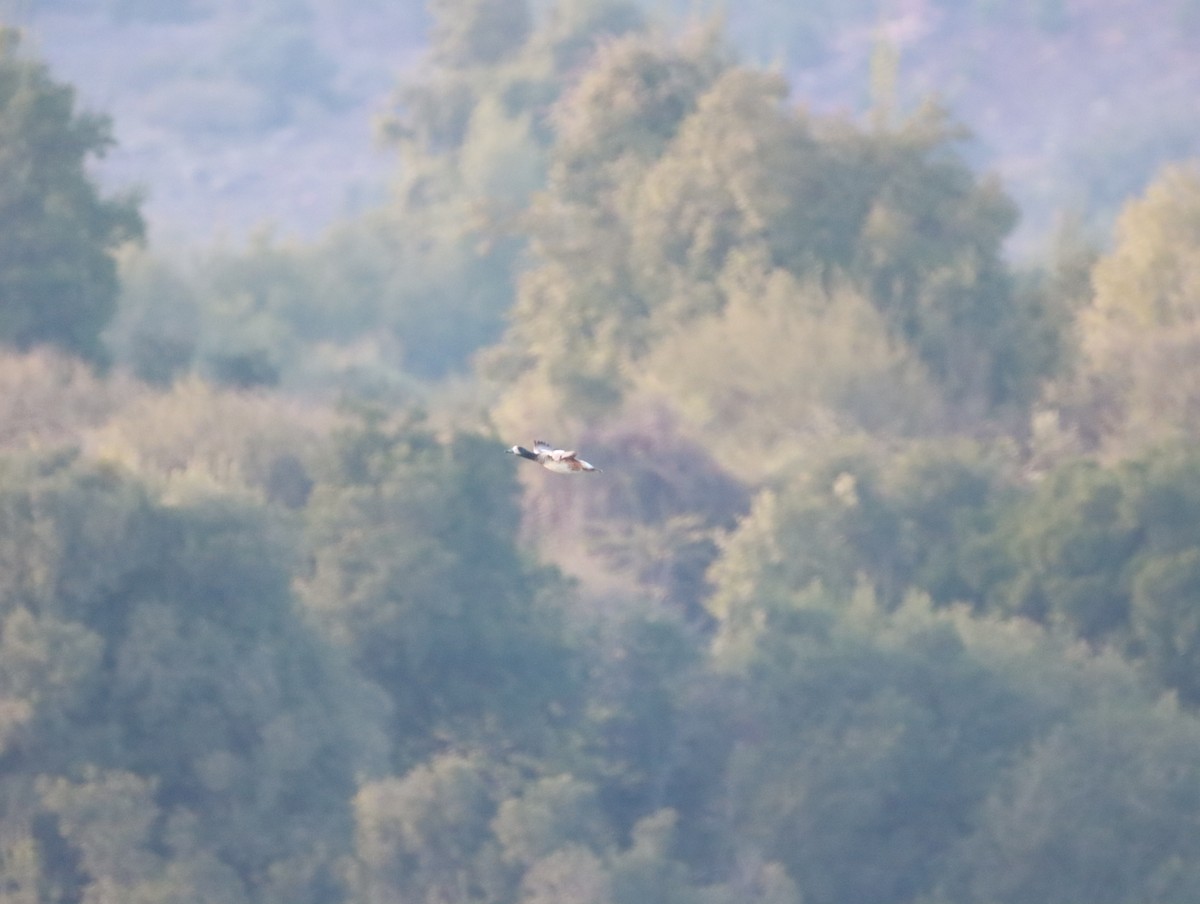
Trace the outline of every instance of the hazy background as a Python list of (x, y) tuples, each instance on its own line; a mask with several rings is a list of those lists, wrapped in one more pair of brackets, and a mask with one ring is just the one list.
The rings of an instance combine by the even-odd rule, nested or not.
[[(372, 120), (384, 111), (398, 75), (419, 73), (430, 21), (420, 1), (267, 0), (251, 5), (215, 0), (145, 2), (112, 0), (3, 0), (0, 18), (29, 28), (29, 43), (78, 88), (85, 105), (114, 116), (118, 146), (98, 171), (109, 185), (139, 185), (148, 192), (145, 209), (157, 240), (181, 242), (240, 236), (265, 223), (284, 233), (311, 236), (335, 218), (381, 200), (396, 163), (373, 143)], [(941, 0), (876, 0), (734, 3), (645, 1), (644, 7), (671, 27), (690, 18), (721, 17), (745, 62), (781, 69), (792, 83), (795, 101), (819, 111), (861, 115), (871, 103), (873, 55), (895, 54), (895, 72), (885, 87), (901, 105), (938, 97), (974, 135), (968, 153), (975, 166), (999, 172), (1023, 214), (1013, 245), (1027, 254), (1064, 211), (1106, 226), (1124, 198), (1141, 190), (1160, 163), (1200, 153), (1200, 8), (1191, 0)]]

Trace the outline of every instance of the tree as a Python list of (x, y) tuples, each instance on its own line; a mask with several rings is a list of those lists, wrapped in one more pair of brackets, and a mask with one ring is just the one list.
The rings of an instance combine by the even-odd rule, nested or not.
[(1190, 706), (1200, 700), (1195, 667), (1200, 640), (1195, 601), (1200, 582), (1200, 460), (1190, 445), (1174, 443), (1106, 468), (1085, 460), (1061, 465), (1032, 486), (994, 497), (973, 523), (969, 539), (960, 549), (956, 580), (963, 596), (981, 610), (1017, 615), (1068, 630), (1069, 634), (1095, 645), (1114, 645)]
[[(383, 399), (409, 398), (424, 383), (469, 370), (474, 352), (497, 341), (503, 333), (527, 243), (523, 215), (532, 195), (545, 185), (551, 130), (548, 110), (574, 80), (588, 58), (607, 37), (640, 27), (640, 13), (623, 0), (559, 4), (535, 25), (525, 4), (496, 0), (443, 0), (435, 4), (431, 46), (419, 78), (404, 78), (378, 128), (384, 143), (396, 156), (398, 175), (385, 204), (337, 224), (313, 242), (284, 242), (267, 235), (256, 236), (246, 248), (222, 249), (200, 255), (186, 266), (130, 255), (125, 259), (126, 292), (113, 338), (117, 355), (147, 379), (164, 382), (193, 366), (207, 377), (242, 388), (277, 384)], [(263, 15), (288, 20), (266, 40), (237, 41), (229, 51), (230, 70), (255, 84), (256, 103), (287, 117), (300, 89), (324, 105), (340, 102), (307, 38), (308, 0), (274, 0)]]
[(1140, 564), (1132, 580), (1131, 597), (1131, 626), (1133, 643), (1155, 675), (1167, 685), (1178, 690), (1182, 698), (1190, 704), (1200, 704), (1200, 605), (1200, 548), (1193, 547), (1181, 553), (1152, 557)]
[(519, 904), (558, 904), (563, 901), (572, 904), (613, 904), (610, 878), (602, 860), (586, 848), (567, 845), (536, 862), (522, 879)]
[(886, 616), (866, 592), (855, 601), (852, 612), (838, 595), (815, 590), (794, 597), (789, 611), (776, 610), (755, 642), (717, 650), (719, 664), (741, 676), (734, 748), (723, 778), (726, 857), (743, 850), (781, 864), (805, 902), (871, 901), (900, 903), (915, 900), (937, 880), (939, 859), (957, 843), (962, 829), (990, 789), (1002, 763), (1043, 725), (1044, 712), (973, 652), (955, 624), (918, 601)]
[(128, 366), (139, 379), (156, 386), (167, 386), (190, 368), (199, 346), (202, 322), (212, 309), (198, 305), (196, 285), (176, 268), (143, 247), (130, 246), (119, 255), (121, 291), (117, 312), (107, 334), (107, 345), (116, 362)]
[(104, 199), (84, 167), (89, 157), (102, 155), (112, 142), (108, 120), (76, 111), (73, 89), (53, 80), (45, 66), (19, 56), (17, 33), (6, 28), (0, 32), (0, 219), (5, 237), (0, 252), (0, 341), (23, 349), (42, 343), (54, 344), (97, 363), (106, 358), (99, 336), (115, 312), (118, 285), (113, 252), (120, 244), (141, 235), (142, 223), (133, 198)]
[(376, 774), (384, 761), (383, 701), (300, 621), (289, 585), (292, 550), (282, 523), (263, 509), (212, 492), (177, 486), (169, 503), (125, 471), (59, 454), (0, 460), (0, 652), (0, 726), (5, 734), (0, 794), (13, 803), (0, 818), (1, 848), (17, 837), (37, 855), (36, 885), (63, 890), (54, 900), (115, 900), (326, 901), (338, 887), (334, 860), (349, 849), (350, 799), (358, 774)]
[(351, 871), (351, 885), (357, 902), (376, 904), (399, 899), (427, 904), (462, 904), (479, 899), (485, 883), (481, 848), (487, 843), (489, 822), (495, 811), (495, 785), (488, 763), (455, 754), (442, 754), (398, 777), (366, 783), (353, 798), (356, 822), (356, 856)]
[(1090, 463), (1077, 463), (1060, 468), (1032, 493), (1015, 499), (1004, 511), (985, 545), (1001, 547), (994, 559), (985, 553), (979, 561), (991, 559), (992, 565), (975, 576), (980, 590), (986, 595), (987, 605), (1008, 613), (1064, 625), (1076, 635), (1096, 643), (1128, 627), (1128, 563), (1138, 548), (1143, 529), (1130, 502), (1130, 474), (1105, 470)]
[(101, 904), (116, 900), (138, 904), (160, 902), (179, 904), (199, 899), (226, 904), (243, 904), (250, 900), (237, 874), (209, 851), (196, 847), (189, 818), (177, 816), (167, 836), (167, 850), (155, 836), (154, 824), (166, 817), (155, 801), (156, 783), (128, 772), (114, 771), (103, 773), (89, 767), (79, 782), (63, 778), (40, 782), (40, 794), (45, 807), (56, 819), (60, 833), (79, 853), (79, 869), (89, 880), (81, 900)]
[[(701, 32), (673, 47), (643, 35), (619, 41), (602, 51), (560, 106), (546, 192), (537, 198), (530, 212), (533, 266), (520, 285), (509, 332), (492, 358), (492, 375), (508, 382), (525, 410), (512, 414), (590, 420), (611, 414), (626, 400), (649, 361), (662, 373), (672, 372), (671, 353), (688, 354), (692, 321), (725, 313), (740, 292), (772, 288), (770, 303), (758, 300), (760, 327), (743, 356), (763, 362), (778, 356), (765, 335), (778, 322), (797, 317), (796, 333), (845, 300), (852, 311), (828, 317), (845, 333), (864, 333), (871, 352), (857, 356), (847, 348), (843, 383), (853, 384), (855, 363), (885, 361), (865, 382), (892, 380), (916, 401), (931, 395), (944, 423), (954, 425), (1022, 411), (1056, 361), (1059, 322), (1042, 299), (1018, 289), (1002, 258), (1002, 243), (1015, 221), (1015, 210), (994, 181), (976, 178), (954, 149), (960, 133), (932, 106), (897, 125), (866, 129), (787, 106), (782, 80), (732, 64), (711, 33)], [(789, 424), (798, 419), (783, 390), (771, 393), (781, 412), (752, 393), (746, 408)], [(707, 357), (724, 324), (710, 321), (697, 359)], [(914, 400), (900, 407), (918, 422), (931, 415)], [(850, 394), (851, 422), (870, 390)], [(777, 384), (806, 383), (802, 374), (783, 374)], [(709, 387), (703, 383), (691, 395), (704, 397)], [(776, 289), (792, 279), (794, 291)]]
[[(679, 411), (681, 420), (698, 431), (720, 462), (734, 474), (751, 481), (767, 478), (809, 444), (818, 445), (832, 432), (867, 432), (883, 436), (916, 436), (943, 423), (948, 405), (938, 385), (910, 346), (890, 334), (887, 323), (868, 298), (845, 282), (826, 290), (815, 278), (802, 282), (785, 268), (765, 269), (761, 260), (735, 252), (716, 289), (723, 298), (723, 307), (670, 330), (640, 364), (635, 385), (642, 393), (668, 401)], [(745, 454), (747, 447), (758, 450), (752, 457)]]
[(1193, 164), (1165, 168), (1143, 197), (1127, 204), (1117, 223), (1115, 247), (1093, 268), (1094, 297), (1079, 314), (1080, 362), (1073, 384), (1064, 393), (1069, 422), (1093, 444), (1103, 443), (1130, 454), (1177, 437), (1195, 437), (1194, 412), (1200, 392), (1195, 364), (1200, 332), (1200, 168)]
[(979, 587), (973, 580), (977, 545), (993, 540), (999, 507), (1010, 490), (1009, 466), (1004, 456), (973, 443), (917, 442), (889, 447), (884, 455), (858, 441), (830, 447), (796, 467), (791, 478), (761, 490), (749, 514), (722, 541), (722, 554), (709, 572), (716, 589), (707, 604), (719, 622), (718, 641), (740, 647), (748, 637), (770, 628), (773, 617), (787, 618), (798, 597), (814, 586), (847, 605), (859, 588), (866, 586), (884, 608), (894, 609), (915, 591), (927, 595), (936, 607), (978, 601)]
[(517, 547), (513, 529), (518, 523), (512, 462), (497, 453), (496, 444), (476, 435), (460, 434), (442, 442), (415, 414), (394, 418), (370, 409), (340, 432), (323, 472), (319, 472), (308, 512), (312, 568), (300, 586), (305, 606), (321, 627), (394, 702), (393, 735), (401, 768), (422, 760), (450, 737), (465, 743), (536, 745), (547, 740), (552, 709), (572, 704), (575, 681), (558, 610), (547, 593), (558, 586), (553, 574), (527, 564)]
[(594, 652), (589, 681), (591, 708), (579, 728), (582, 741), (603, 781), (597, 789), (609, 821), (622, 836), (647, 814), (668, 807), (687, 818), (699, 821), (712, 789), (709, 782), (719, 771), (726, 746), (720, 736), (724, 718), (721, 696), (703, 667), (701, 639), (677, 618), (653, 617), (638, 611), (608, 631), (613, 635), (603, 649)]
[(554, 119), (556, 130), (548, 177), (551, 190), (537, 198), (529, 215), (535, 266), (521, 278), (509, 333), (491, 357), (488, 371), (514, 385), (513, 395), (527, 393), (541, 403), (549, 385), (558, 395), (546, 407), (577, 410), (583, 415), (612, 410), (626, 388), (626, 368), (646, 351), (653, 337), (649, 322), (656, 299), (645, 296), (632, 276), (629, 209), (644, 173), (670, 143), (680, 125), (726, 63), (710, 34), (670, 47), (636, 33), (603, 46), (577, 83), (559, 101)]
[(663, 299), (654, 312), (666, 325), (717, 309), (722, 301), (712, 293), (730, 255), (762, 258), (764, 269), (783, 268), (799, 278), (817, 277), (850, 264), (858, 226), (868, 206), (872, 182), (845, 165), (844, 150), (823, 133), (822, 121), (787, 106), (787, 84), (781, 76), (730, 66), (713, 81), (645, 177), (630, 203), (631, 255), (638, 280), (646, 294)]
[(1027, 901), (1092, 901), (1102, 904), (1142, 901), (1154, 904), (1193, 899), (1200, 890), (1199, 852), (1194, 826), (1200, 783), (1200, 724), (1168, 705), (1153, 709), (1109, 706), (1082, 713), (1053, 730), (1016, 763), (984, 804), (973, 832), (963, 841), (950, 862), (944, 900), (974, 904), (1015, 904)]
[(608, 839), (595, 788), (568, 775), (557, 775), (531, 782), (518, 797), (509, 798), (501, 804), (492, 823), (492, 831), (499, 842), (504, 860), (526, 867), (564, 847), (581, 846), (603, 851)]

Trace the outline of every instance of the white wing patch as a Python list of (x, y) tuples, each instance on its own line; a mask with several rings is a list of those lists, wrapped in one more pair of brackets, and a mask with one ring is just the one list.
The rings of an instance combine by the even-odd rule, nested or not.
[(532, 452), (538, 463), (553, 473), (568, 474), (601, 471), (589, 463), (577, 458), (577, 452), (573, 450), (556, 449), (550, 444), (543, 440), (534, 440)]

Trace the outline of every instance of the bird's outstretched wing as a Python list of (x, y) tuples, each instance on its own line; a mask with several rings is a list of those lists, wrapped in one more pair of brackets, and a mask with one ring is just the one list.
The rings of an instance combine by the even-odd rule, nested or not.
[(553, 452), (553, 447), (548, 443), (540, 439), (533, 442), (533, 451), (536, 453)]

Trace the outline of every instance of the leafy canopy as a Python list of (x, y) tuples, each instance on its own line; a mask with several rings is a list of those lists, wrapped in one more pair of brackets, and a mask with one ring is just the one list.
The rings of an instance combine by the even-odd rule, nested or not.
[(0, 342), (22, 349), (41, 344), (54, 344), (98, 363), (106, 357), (99, 336), (115, 312), (118, 287), (113, 251), (121, 244), (142, 234), (142, 223), (133, 198), (103, 198), (84, 166), (90, 157), (102, 155), (112, 142), (108, 120), (75, 110), (74, 89), (53, 79), (45, 66), (19, 54), (17, 32), (0, 28), (0, 221), (5, 239), (0, 246)]

